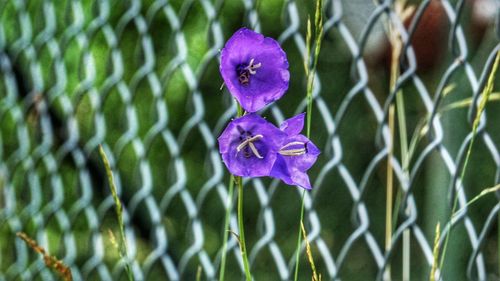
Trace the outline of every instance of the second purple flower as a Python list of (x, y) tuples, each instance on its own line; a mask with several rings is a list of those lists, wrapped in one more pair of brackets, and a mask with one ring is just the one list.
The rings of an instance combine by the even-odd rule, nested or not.
[(297, 185), (306, 189), (312, 189), (310, 181), (306, 171), (309, 170), (316, 161), (321, 151), (305, 136), (299, 133), (303, 130), (305, 113), (302, 113), (285, 121), (281, 124), (280, 128), (287, 136), (281, 148), (280, 147), (276, 161), (271, 171), (270, 176), (278, 178), (287, 184), (292, 185)]

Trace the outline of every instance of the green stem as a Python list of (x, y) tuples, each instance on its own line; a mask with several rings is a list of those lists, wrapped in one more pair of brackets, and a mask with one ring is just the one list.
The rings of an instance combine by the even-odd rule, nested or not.
[[(444, 243), (442, 255), (440, 261), (439, 269), (441, 270), (440, 274), (442, 275), (443, 266), (447, 250), (448, 243), (451, 236), (452, 230), (452, 220), (457, 208), (458, 204), (458, 194), (460, 190), (458, 187), (455, 191), (453, 206), (452, 207), (449, 218), (450, 227), (446, 235), (446, 238)], [(463, 180), (465, 176), (466, 167), (467, 167), (471, 153), (475, 138), (477, 131), (477, 125), (475, 121), (474, 123), (472, 133), (472, 138), (469, 144), (467, 152), (461, 172), (459, 180), (463, 186)], [(479, 119), (480, 114), (476, 115), (476, 119)]]
[[(310, 139), (312, 114), (314, 78), (321, 46), (323, 31), (323, 19), (322, 14), (323, 0), (317, 0), (316, 4), (314, 24), (314, 36), (315, 34), (314, 43), (314, 56), (311, 66), (311, 51), (313, 46), (312, 41), (312, 31), (310, 19), (308, 18), (307, 24), (306, 43), (306, 51), (304, 59), (304, 68), (307, 80), (306, 96), (307, 105), (306, 112), (306, 137)], [(294, 280), (298, 281), (298, 273), (300, 258), (301, 246), (302, 238), (301, 234), (304, 214), (304, 204), (305, 190), (303, 190), (301, 201), (300, 223), (298, 229), (295, 270)]]
[[(387, 253), (389, 251), (392, 243), (392, 221), (393, 199), (394, 184), (393, 183), (393, 171), (392, 164), (394, 136), (394, 105), (391, 105), (389, 109), (389, 115), (388, 119), (390, 136), (387, 161), (386, 194), (386, 216), (385, 239), (385, 249)], [(388, 264), (385, 269), (384, 274), (384, 279), (388, 278), (390, 281), (391, 271), (391, 264)]]
[(300, 258), (300, 249), (302, 240), (302, 236), (300, 235), (302, 223), (303, 223), (304, 209), (304, 204), (305, 190), (303, 190), (301, 202), (300, 222), (299, 229), (299, 234), (297, 239), (296, 256), (295, 272), (294, 279), (296, 281), (298, 280), (298, 273)]
[(247, 281), (251, 281), (252, 277), (250, 272), (250, 268), (248, 260), (246, 248), (244, 231), (243, 212), (243, 186), (241, 177), (235, 177), (238, 188), (238, 218), (240, 250), (242, 256), (245, 273), (246, 279)]
[[(442, 255), (440, 261), (439, 267), (440, 271), (440, 275), (442, 275), (443, 271), (443, 266), (447, 250), (449, 239), (451, 235), (452, 227), (451, 222), (452, 224), (452, 218), (457, 206), (458, 200), (458, 194), (459, 190), (457, 189), (455, 192), (455, 197), (452, 209), (450, 215), (449, 224), (450, 222), (450, 227), (446, 236), (445, 242), (444, 243)], [(463, 172), (466, 168), (462, 169), (462, 174), (460, 178), (461, 179), (463, 179), (464, 172)], [(464, 166), (464, 168), (468, 161), (468, 157), (467, 155), (466, 160)], [(469, 146), (470, 150), (471, 146)]]
[(124, 227), (123, 212), (123, 207), (120, 200), (115, 183), (114, 178), (109, 161), (105, 152), (102, 146), (103, 145), (99, 145), (99, 152), (103, 162), (106, 172), (108, 179), (112, 197), (113, 197), (115, 205), (115, 209), (118, 221), (119, 228), (120, 234), (120, 244), (118, 249), (120, 256), (125, 262), (125, 270), (127, 274), (129, 281), (133, 281), (134, 279), (131, 268), (128, 254), (128, 250)]
[(225, 275), (225, 269), (227, 254), (227, 240), (228, 240), (230, 216), (232, 208), (232, 201), (234, 189), (234, 181), (235, 179), (233, 175), (231, 175), (230, 179), (227, 206), (225, 217), (224, 227), (223, 242), (222, 256), (221, 258), (220, 275), (219, 280), (224, 281)]
[[(310, 94), (308, 90), (307, 101), (307, 107), (306, 122), (307, 126), (306, 131), (306, 135), (309, 139), (310, 135), (311, 126), (312, 114), (312, 100), (313, 102), (312, 95), (312, 90)], [(311, 79), (313, 79), (312, 77)], [(311, 83), (312, 85), (312, 82)]]
[[(470, 157), (479, 124), (480, 118), (485, 108), (490, 96), (493, 91), (494, 81), (496, 74), (497, 69), (500, 62), (500, 51), (498, 51), (495, 60), (488, 78), (488, 81), (483, 91), (473, 123), (472, 133), (472, 137), (468, 147), (467, 153), (464, 162), (459, 180), (462, 186), (465, 175), (466, 170)], [(447, 248), (448, 243), (452, 232), (452, 219), (455, 214), (456, 209), (458, 204), (458, 194), (460, 190), (460, 185), (455, 192), (453, 207), (452, 208), (449, 219), (450, 227), (446, 236), (442, 255), (439, 267), (442, 275), (443, 266), (446, 254)]]

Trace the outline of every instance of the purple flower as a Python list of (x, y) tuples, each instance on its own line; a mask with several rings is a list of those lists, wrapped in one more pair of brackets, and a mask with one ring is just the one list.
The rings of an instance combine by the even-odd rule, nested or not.
[(278, 178), (290, 185), (297, 185), (306, 189), (311, 189), (309, 178), (306, 172), (315, 162), (320, 152), (318, 148), (306, 137), (300, 134), (303, 128), (304, 122), (304, 112), (283, 122), (280, 127), (281, 130), (288, 135), (278, 151), (278, 155), (270, 174), (270, 176)]
[(221, 58), (220, 71), (225, 84), (230, 92), (247, 112), (255, 112), (261, 109), (268, 104), (280, 98), (288, 88), (289, 80), (288, 62), (285, 53), (281, 48), (278, 42), (273, 39), (245, 28), (241, 28), (227, 41), (221, 52)]
[(268, 176), (277, 158), (279, 148), (282, 147), (283, 142), (287, 136), (286, 134), (264, 119), (256, 114), (251, 113), (230, 122), (218, 139), (219, 143), (219, 149), (224, 162), (228, 169), (233, 175), (247, 177), (255, 177)]

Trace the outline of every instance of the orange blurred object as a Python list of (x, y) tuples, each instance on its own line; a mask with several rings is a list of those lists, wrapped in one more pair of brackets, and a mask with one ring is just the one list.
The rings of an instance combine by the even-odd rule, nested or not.
[[(411, 37), (411, 44), (414, 50), (417, 63), (417, 71), (421, 72), (425, 72), (430, 70), (441, 63), (443, 59), (448, 46), (448, 32), (450, 27), (446, 13), (440, 1), (438, 0), (432, 0), (429, 4), (420, 18), (418, 22), (415, 30)], [(408, 29), (416, 14), (414, 14), (404, 21), (404, 25)]]
[[(422, 15), (418, 20), (415, 30), (411, 35), (411, 45), (415, 54), (417, 65), (417, 72), (422, 73), (429, 72), (435, 69), (442, 64), (449, 47), (449, 36), (451, 24), (447, 14), (440, 0), (431, 0)], [(480, 43), (484, 40), (486, 32), (493, 27), (496, 14), (499, 8), (496, 0), (467, 0), (464, 5), (460, 21), (462, 27), (469, 44), (469, 51), (474, 51)], [(368, 63), (376, 67), (382, 66), (387, 69), (390, 69), (392, 48), (386, 37), (379, 45), (380, 47), (370, 50), (365, 53), (365, 57)], [(413, 20), (415, 19), (417, 7), (411, 13), (404, 21), (404, 25), (408, 32)]]

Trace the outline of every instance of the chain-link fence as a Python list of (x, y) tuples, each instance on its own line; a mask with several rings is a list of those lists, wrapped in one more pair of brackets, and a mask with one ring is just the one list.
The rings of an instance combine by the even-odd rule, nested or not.
[[(283, 99), (261, 113), (276, 124), (306, 109), (303, 62), (307, 15), (314, 15), (314, 1), (141, 0), (57, 1), (2, 0), (0, 4), (0, 280), (56, 280), (56, 276), (15, 233), (22, 230), (70, 267), (75, 280), (126, 280), (124, 265), (110, 239), (109, 230), (118, 234), (114, 205), (97, 148), (101, 143), (109, 157), (125, 211), (125, 227), (135, 280), (194, 280), (199, 270), (204, 281), (218, 279), (223, 245), (225, 209), (228, 204), (229, 175), (220, 159), (216, 138), (237, 110), (227, 90), (219, 90), (222, 83), (218, 69), (219, 51), (232, 33), (243, 25), (278, 39), (290, 60), (291, 87)], [(498, 94), (494, 93), (479, 123), (478, 132), (464, 179), (460, 175), (472, 135), (472, 124), (480, 97), (499, 47), (495, 18), (498, 8), (497, 0), (410, 1), (404, 10), (401, 1), (329, 0), (324, 3), (324, 38), (314, 85), (312, 140), (323, 150), (320, 159), (309, 173), (314, 189), (304, 194), (305, 223), (318, 269), (324, 280), (380, 280), (389, 269), (394, 280), (428, 280), (433, 257), (434, 230), (438, 221), (443, 225), (442, 246), (455, 190), (461, 211), (453, 220), (453, 230), (442, 274), (444, 280), (499, 280), (498, 267), (497, 195), (492, 194), (469, 206), (465, 204), (485, 188), (500, 183), (500, 136)], [(244, 181), (247, 246), (254, 280), (293, 280), (302, 191), (266, 177)], [(241, 280), (243, 270), (236, 236), (229, 235), (226, 280)], [(386, 193), (391, 177), (394, 183), (394, 227), (390, 241), (386, 237)], [(400, 75), (391, 75), (391, 33), (400, 37)], [(311, 280), (311, 271), (303, 253), (299, 268), (299, 280)], [(237, 233), (236, 213), (233, 208), (229, 229)]]

